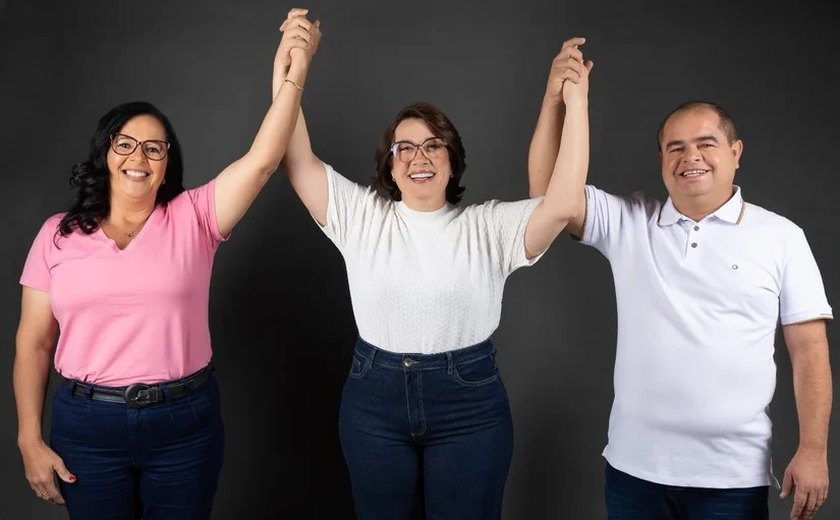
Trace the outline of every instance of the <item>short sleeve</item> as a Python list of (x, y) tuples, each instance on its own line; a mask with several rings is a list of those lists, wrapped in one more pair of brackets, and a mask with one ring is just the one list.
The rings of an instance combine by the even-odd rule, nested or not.
[(794, 231), (790, 232), (785, 238), (785, 257), (782, 273), (781, 288), (779, 297), (780, 305), (780, 321), (782, 325), (789, 325), (817, 319), (833, 319), (832, 310), (827, 300), (821, 275), (817, 264), (804, 233), (801, 228), (796, 227)]
[(53, 242), (60, 221), (61, 215), (57, 215), (48, 219), (42, 226), (33, 242), (26, 259), (19, 283), (24, 286), (41, 291), (48, 292), (50, 287), (51, 273), (50, 257), (52, 250), (55, 246)]
[(219, 229), (216, 216), (215, 197), (215, 178), (204, 185), (188, 190), (187, 194), (194, 208), (200, 226), (203, 231), (217, 243), (227, 240), (230, 235), (222, 236)]
[(541, 258), (545, 251), (529, 260), (526, 255), (525, 244), (525, 233), (529, 222), (534, 210), (544, 198), (542, 197), (511, 202), (490, 201), (484, 205), (496, 234), (503, 273), (506, 276), (521, 267), (533, 265)]
[(329, 239), (343, 252), (352, 236), (357, 236), (360, 231), (358, 228), (364, 223), (366, 216), (373, 211), (380, 197), (373, 189), (364, 187), (344, 177), (335, 171), (331, 166), (324, 164), (328, 182), (328, 197), (327, 220), (325, 227), (319, 226)]
[(580, 242), (594, 247), (609, 258), (612, 245), (621, 237), (621, 227), (630, 225), (634, 215), (634, 208), (638, 207), (644, 213), (645, 199), (641, 193), (637, 193), (629, 197), (620, 197), (609, 193), (587, 184), (586, 189), (587, 204), (583, 232)]

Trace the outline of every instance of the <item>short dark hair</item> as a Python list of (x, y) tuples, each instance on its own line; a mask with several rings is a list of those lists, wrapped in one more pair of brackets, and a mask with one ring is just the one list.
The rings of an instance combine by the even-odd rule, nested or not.
[(107, 157), (112, 135), (117, 132), (131, 119), (140, 115), (149, 115), (160, 121), (165, 130), (166, 138), (169, 143), (167, 168), (164, 175), (165, 183), (159, 187), (156, 197), (156, 204), (165, 204), (184, 191), (183, 182), (183, 161), (181, 148), (173, 127), (167, 117), (150, 103), (139, 101), (121, 104), (111, 109), (100, 118), (90, 142), (88, 159), (73, 166), (69, 182), (76, 191), (75, 200), (58, 225), (57, 235), (67, 236), (77, 229), (86, 234), (90, 234), (97, 230), (101, 221), (110, 213), (110, 184)]
[(429, 103), (414, 103), (400, 110), (392, 124), (385, 130), (375, 154), (376, 173), (373, 179), (373, 186), (388, 193), (392, 199), (398, 201), (402, 199), (401, 193), (391, 175), (392, 160), (391, 145), (393, 144), (396, 127), (405, 119), (418, 119), (423, 121), (435, 136), (444, 138), (447, 144), (452, 172), (452, 176), (446, 188), (446, 199), (449, 203), (456, 204), (461, 200), (465, 188), (460, 185), (461, 178), (466, 166), (464, 148), (458, 132), (448, 117), (439, 109)]
[(696, 109), (706, 109), (714, 111), (719, 116), (719, 128), (726, 137), (729, 144), (733, 144), (738, 138), (735, 122), (730, 113), (717, 103), (699, 100), (682, 103), (674, 109), (664, 118), (659, 127), (657, 134), (657, 148), (661, 150), (664, 128), (669, 119), (676, 114), (684, 111)]

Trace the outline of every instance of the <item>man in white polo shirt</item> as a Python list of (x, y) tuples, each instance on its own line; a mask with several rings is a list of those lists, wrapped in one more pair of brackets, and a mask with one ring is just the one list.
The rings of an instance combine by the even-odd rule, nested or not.
[[(774, 337), (780, 321), (791, 358), (800, 430), (800, 445), (784, 474), (781, 497), (794, 493), (791, 519), (810, 519), (825, 500), (828, 492), (827, 436), (832, 394), (825, 325), (832, 315), (817, 265), (802, 230), (785, 218), (747, 202), (733, 180), (743, 148), (731, 117), (715, 103), (693, 102), (679, 106), (662, 123), (658, 138), (663, 180), (670, 197), (663, 203), (638, 193), (628, 197), (615, 196), (588, 185), (585, 190), (586, 212), (568, 224), (569, 232), (608, 257), (614, 275), (618, 321), (613, 403), (606, 449), (606, 503), (609, 519), (766, 519), (768, 485), (779, 486), (772, 473), (770, 453), (771, 422), (766, 412), (775, 390)], [(544, 104), (531, 147), (528, 170), (532, 196), (544, 194), (557, 155), (563, 108)]]

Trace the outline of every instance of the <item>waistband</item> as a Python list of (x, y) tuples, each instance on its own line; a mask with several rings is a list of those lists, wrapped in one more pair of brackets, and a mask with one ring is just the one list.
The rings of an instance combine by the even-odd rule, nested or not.
[(495, 353), (495, 346), (490, 338), (474, 345), (445, 352), (431, 354), (409, 353), (397, 353), (381, 349), (358, 337), (355, 346), (355, 354), (363, 358), (372, 366), (395, 369), (428, 370), (445, 368), (449, 370), (452, 366), (472, 362)]
[(178, 380), (153, 384), (137, 383), (123, 387), (108, 387), (93, 385), (70, 379), (66, 380), (67, 387), (73, 395), (84, 396), (101, 401), (125, 404), (132, 408), (140, 408), (169, 399), (177, 399), (194, 391), (209, 379), (214, 367), (212, 363), (198, 371)]

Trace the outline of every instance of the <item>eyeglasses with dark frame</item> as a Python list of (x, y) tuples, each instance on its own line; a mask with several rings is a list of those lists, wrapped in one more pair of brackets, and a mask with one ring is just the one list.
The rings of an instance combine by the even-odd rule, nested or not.
[(431, 161), (440, 157), (442, 153), (447, 147), (447, 141), (441, 137), (434, 136), (426, 139), (421, 144), (416, 144), (409, 141), (398, 141), (392, 144), (390, 148), (391, 153), (401, 162), (406, 163), (411, 163), (416, 157), (418, 150), (422, 150), (423, 155)]
[(139, 145), (143, 154), (149, 159), (155, 161), (161, 161), (166, 157), (169, 147), (169, 143), (161, 140), (152, 140), (140, 141), (128, 135), (119, 133), (116, 133), (111, 136), (111, 147), (114, 152), (119, 155), (126, 156), (131, 155)]

